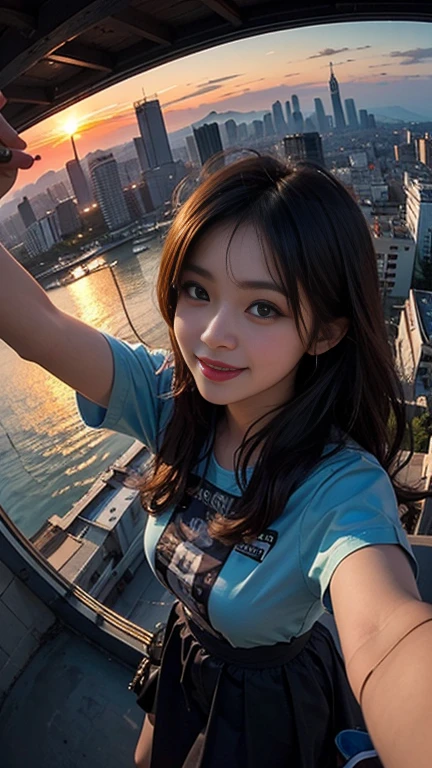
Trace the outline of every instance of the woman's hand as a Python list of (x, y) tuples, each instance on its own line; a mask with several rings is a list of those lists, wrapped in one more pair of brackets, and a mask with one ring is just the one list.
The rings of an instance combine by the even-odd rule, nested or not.
[[(17, 177), (18, 169), (26, 169), (32, 166), (35, 158), (23, 151), (27, 146), (25, 141), (19, 137), (17, 133), (1, 114), (0, 117), (0, 197), (3, 197), (12, 187)], [(0, 91), (0, 110), (6, 103), (6, 99)]]

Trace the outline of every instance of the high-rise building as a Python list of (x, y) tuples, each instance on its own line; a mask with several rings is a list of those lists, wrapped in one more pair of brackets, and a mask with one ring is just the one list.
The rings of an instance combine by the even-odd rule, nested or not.
[(139, 161), (141, 170), (144, 171), (148, 168), (147, 160), (147, 156), (145, 151), (144, 146), (143, 140), (141, 136), (137, 137), (134, 137), (133, 140), (134, 147)]
[(37, 220), (30, 202), (25, 195), (22, 202), (18, 204), (17, 208), (22, 220), (25, 227), (27, 230)]
[(345, 99), (345, 110), (347, 115), (348, 123), (349, 128), (356, 130), (359, 128), (359, 123), (356, 109), (354, 99), (350, 98)]
[(287, 128), (283, 114), (281, 102), (278, 100), (272, 104), (272, 109), (273, 121), (275, 129), (277, 135), (282, 136), (286, 134)]
[(343, 111), (339, 89), (339, 84), (334, 74), (332, 62), (330, 62), (330, 77), (329, 84), (334, 115), (336, 130), (340, 131), (345, 129), (346, 127), (345, 117)]
[[(198, 128), (193, 128), (193, 133), (202, 165), (217, 153), (222, 152), (223, 148), (220, 134), (219, 125), (215, 122), (209, 124), (205, 124)], [(223, 158), (220, 158), (222, 165), (223, 163)]]
[(246, 122), (241, 122), (243, 123), (238, 124), (237, 130), (238, 142), (240, 143), (247, 140), (248, 136), (248, 127)]
[(236, 145), (238, 141), (238, 137), (237, 124), (233, 119), (228, 119), (224, 124), (225, 129), (228, 142), (228, 145), (231, 147)]
[(432, 169), (432, 138), (426, 133), (424, 137), (418, 139), (418, 151), (419, 161), (423, 164)]
[(253, 130), (255, 139), (258, 140), (262, 139), (264, 136), (264, 125), (262, 120), (253, 120), (252, 125)]
[(80, 230), (81, 226), (81, 222), (76, 204), (72, 198), (63, 201), (58, 204), (55, 209), (60, 231), (62, 237), (67, 237), (74, 234)]
[(366, 109), (360, 109), (359, 111), (360, 127), (361, 129), (366, 130), (368, 129), (368, 114)]
[(264, 133), (265, 137), (269, 138), (274, 136), (275, 134), (275, 130), (271, 113), (267, 113), (263, 115)]
[(110, 230), (115, 230), (127, 225), (131, 221), (120, 181), (119, 173), (116, 161), (112, 153), (105, 153), (92, 158), (90, 162), (90, 171), (96, 198), (102, 212), (105, 222)]
[(325, 167), (321, 138), (317, 132), (311, 133), (296, 134), (287, 136), (284, 139), (285, 158), (292, 163), (299, 161), (306, 161), (315, 163), (323, 167)]
[(200, 166), (200, 160), (198, 151), (196, 143), (193, 135), (192, 134), (185, 137), (186, 146), (189, 160), (193, 165)]
[(150, 100), (144, 99), (134, 103), (134, 107), (141, 135), (143, 141), (144, 153), (143, 159), (145, 166), (144, 170), (161, 166), (167, 163), (173, 163), (173, 158), (159, 101), (156, 99)]
[(301, 111), (295, 110), (292, 114), (292, 121), (293, 131), (296, 133), (303, 133), (304, 129), (304, 121), (303, 116)]
[(287, 130), (290, 131), (292, 130), (292, 118), (290, 101), (288, 99), (285, 103), (286, 118)]
[(322, 134), (328, 130), (327, 122), (324, 108), (322, 102), (321, 98), (314, 98), (315, 111), (317, 119), (319, 132)]
[(409, 174), (405, 174), (404, 187), (406, 194), (406, 220), (407, 226), (416, 243), (416, 255), (419, 260), (432, 261), (432, 184), (426, 184), (421, 182), (417, 179), (410, 178)]
[(313, 117), (307, 117), (304, 122), (304, 131), (305, 133), (316, 132), (317, 130), (316, 126), (312, 118)]
[(368, 113), (368, 117), (367, 115), (368, 121), (368, 128), (371, 129), (375, 129), (376, 127), (375, 117), (374, 114)]
[(292, 106), (292, 111), (294, 112), (298, 112), (302, 111), (300, 109), (299, 99), (297, 95), (293, 94), (291, 98)]
[(92, 203), (93, 197), (88, 182), (81, 165), (73, 135), (71, 138), (74, 155), (74, 159), (66, 162), (66, 169), (79, 207), (83, 208)]

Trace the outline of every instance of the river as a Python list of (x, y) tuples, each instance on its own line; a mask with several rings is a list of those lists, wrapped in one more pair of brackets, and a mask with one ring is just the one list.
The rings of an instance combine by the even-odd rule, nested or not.
[[(30, 537), (53, 513), (63, 516), (77, 499), (83, 495), (99, 473), (130, 446), (132, 439), (105, 431), (91, 430), (83, 424), (76, 409), (74, 391), (34, 364), (24, 361), (0, 340), (0, 368), (2, 375), (0, 406), (0, 504), (23, 533)], [(106, 254), (105, 259), (108, 263), (117, 262), (113, 269), (133, 324), (147, 343), (155, 347), (166, 344), (167, 334), (156, 304), (155, 284), (160, 252), (160, 241), (156, 239), (149, 242), (149, 250), (137, 255), (132, 254), (132, 243), (128, 242)], [(103, 269), (66, 286), (49, 291), (50, 298), (57, 307), (97, 328), (130, 342), (137, 343), (122, 306), (110, 269)]]

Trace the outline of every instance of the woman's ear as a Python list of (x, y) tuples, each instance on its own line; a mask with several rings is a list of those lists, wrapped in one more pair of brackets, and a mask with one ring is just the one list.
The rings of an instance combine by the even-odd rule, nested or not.
[(347, 333), (349, 326), (349, 319), (343, 317), (341, 318), (337, 318), (326, 326), (325, 331), (319, 338), (316, 344), (314, 354), (321, 354), (336, 346), (339, 342)]

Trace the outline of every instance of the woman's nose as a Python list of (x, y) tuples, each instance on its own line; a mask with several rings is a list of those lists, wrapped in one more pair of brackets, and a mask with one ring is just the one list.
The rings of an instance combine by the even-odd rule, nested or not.
[(232, 349), (236, 347), (237, 343), (236, 336), (234, 329), (234, 322), (232, 316), (227, 309), (221, 309), (210, 318), (200, 338), (210, 348), (214, 348), (222, 346)]

